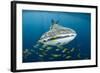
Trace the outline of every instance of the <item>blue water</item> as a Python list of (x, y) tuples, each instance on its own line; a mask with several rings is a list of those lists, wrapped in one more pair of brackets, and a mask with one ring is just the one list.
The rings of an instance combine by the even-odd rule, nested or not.
[[(22, 15), (22, 29), (23, 37), (22, 35), (23, 47), (23, 52), (25, 49), (32, 50), (30, 49), (38, 50), (39, 48), (36, 49), (32, 47), (35, 45), (36, 45), (38, 40), (39, 40), (43, 33), (44, 33), (48, 31), (52, 23), (52, 19), (57, 20), (55, 21), (59, 21), (59, 25), (70, 28), (76, 31), (77, 35), (75, 39), (68, 44), (64, 45), (68, 48), (71, 49), (71, 48), (75, 48), (79, 50), (80, 51), (74, 51), (76, 52), (71, 55), (73, 57), (69, 60), (80, 60), (87, 59), (91, 59), (90, 50), (91, 52), (91, 15), (90, 13), (68, 12), (59, 12), (43, 11), (27, 10), (23, 10)], [(40, 61), (39, 57), (37, 55), (33, 54), (25, 58), (24, 57), (24, 53), (23, 55), (23, 62), (36, 62)], [(79, 59), (75, 56), (78, 52), (79, 53), (81, 54), (81, 58)], [(50, 61), (46, 57), (44, 61)], [(65, 60), (62, 58), (58, 59), (61, 60)], [(48, 55), (47, 57), (49, 57)]]

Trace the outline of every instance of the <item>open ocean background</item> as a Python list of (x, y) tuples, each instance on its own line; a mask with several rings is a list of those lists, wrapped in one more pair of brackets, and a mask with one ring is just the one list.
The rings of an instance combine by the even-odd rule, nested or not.
[[(47, 11), (43, 11), (27, 10), (23, 10), (22, 15), (22, 34), (23, 50), (23, 62), (37, 62), (41, 61), (39, 56), (31, 52), (30, 50), (38, 51), (40, 47), (34, 48), (33, 46), (37, 44), (37, 42), (43, 34), (44, 33), (48, 31), (49, 31), (50, 27), (52, 23), (52, 19), (56, 20), (54, 21), (59, 21), (59, 25), (70, 28), (76, 31), (77, 35), (75, 39), (68, 44), (67, 44), (63, 46), (69, 49), (69, 50), (73, 48), (77, 49), (75, 50), (77, 51), (73, 51), (75, 52), (71, 54), (71, 58), (66, 60), (79, 60), (91, 59), (91, 15), (90, 13), (68, 12), (61, 12)], [(58, 60), (60, 61), (65, 60), (64, 58), (49, 60), (50, 55), (47, 55), (44, 59), (44, 60), (42, 58), (42, 61), (56, 61)], [(80, 54), (80, 58), (77, 58), (77, 54)], [(50, 54), (54, 53), (53, 52), (53, 49), (52, 52), (47, 52)], [(25, 50), (25, 54), (24, 52)]]

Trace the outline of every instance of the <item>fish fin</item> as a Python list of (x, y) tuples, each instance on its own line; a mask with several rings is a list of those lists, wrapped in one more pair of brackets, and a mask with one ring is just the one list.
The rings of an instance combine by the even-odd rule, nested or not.
[(56, 21), (53, 19), (51, 20), (52, 24), (50, 28), (51, 29), (53, 29), (54, 25), (54, 24), (58, 24), (60, 22), (58, 20)]

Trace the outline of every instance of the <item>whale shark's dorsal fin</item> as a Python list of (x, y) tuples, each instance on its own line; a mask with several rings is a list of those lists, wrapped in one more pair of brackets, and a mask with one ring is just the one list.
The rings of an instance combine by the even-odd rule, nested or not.
[(51, 29), (53, 29), (54, 26), (58, 25), (59, 21), (58, 20), (56, 21), (53, 19), (51, 20), (52, 24), (50, 28)]
[(52, 20), (52, 24), (58, 24), (59, 21), (57, 20), (56, 22), (53, 18)]

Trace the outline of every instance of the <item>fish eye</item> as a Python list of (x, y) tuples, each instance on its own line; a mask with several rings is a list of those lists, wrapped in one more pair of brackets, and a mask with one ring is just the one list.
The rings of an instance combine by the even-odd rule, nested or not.
[(43, 40), (43, 42), (46, 42), (46, 40)]

